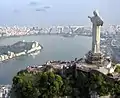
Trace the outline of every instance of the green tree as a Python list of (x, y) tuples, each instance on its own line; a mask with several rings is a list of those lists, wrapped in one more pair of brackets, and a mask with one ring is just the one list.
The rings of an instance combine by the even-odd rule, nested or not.
[(38, 86), (40, 94), (39, 98), (50, 98), (59, 97), (60, 95), (60, 91), (63, 84), (62, 78), (58, 75), (57, 75), (52, 72), (44, 72), (40, 75), (38, 83)]
[(117, 66), (115, 70), (115, 72), (116, 72), (120, 73), (120, 66)]
[(98, 73), (100, 74), (92, 74), (90, 82), (90, 90), (95, 91), (101, 96), (108, 95), (110, 93), (109, 86), (108, 82), (106, 82), (105, 78), (102, 74)]
[(18, 74), (20, 75), (14, 77), (13, 80), (13, 86), (12, 84), (13, 88), (12, 86), (13, 94), (14, 94), (16, 98), (37, 98), (38, 94), (39, 94), (38, 90), (33, 83), (33, 77), (29, 74), (24, 75), (26, 74), (22, 75), (24, 74), (22, 74)]
[(72, 93), (72, 87), (70, 82), (71, 82), (68, 78), (64, 78), (63, 80), (63, 84), (61, 90), (61, 96), (70, 96)]

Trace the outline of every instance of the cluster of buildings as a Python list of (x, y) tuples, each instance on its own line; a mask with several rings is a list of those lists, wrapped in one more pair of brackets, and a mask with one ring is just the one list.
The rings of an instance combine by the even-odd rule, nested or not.
[(30, 28), (26, 27), (19, 27), (15, 26), (13, 27), (0, 27), (0, 32), (1, 36), (18, 36), (27, 35), (27, 34), (30, 30)]
[[(6, 36), (4, 37), (15, 36), (22, 36), (26, 35), (39, 34), (50, 34), (50, 33), (52, 34), (57, 33), (55, 34), (66, 33), (71, 33), (71, 32), (78, 35), (82, 35), (91, 36), (92, 32), (91, 34), (91, 27), (79, 26), (55, 26), (40, 28), (42, 27), (36, 27), (38, 26), (34, 27), (27, 27), (23, 26), (25, 27), (21, 27), (15, 26), (11, 27), (5, 26), (7, 27), (0, 27), (0, 36)], [(101, 33), (101, 35), (108, 35), (119, 34), (120, 32), (120, 26), (118, 25), (111, 25), (105, 28), (102, 28)]]
[(10, 95), (11, 85), (0, 85), (0, 98), (10, 98)]

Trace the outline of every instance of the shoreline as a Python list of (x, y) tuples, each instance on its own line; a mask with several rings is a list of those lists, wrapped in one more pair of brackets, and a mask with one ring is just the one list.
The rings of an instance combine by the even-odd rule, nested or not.
[[(26, 55), (34, 54), (34, 53), (43, 49), (43, 47), (37, 42), (36, 41), (32, 42), (24, 42), (20, 41), (16, 43), (13, 43), (15, 44), (8, 46), (10, 45), (6, 46), (2, 46), (6, 48), (4, 49), (2, 54), (1, 52), (0, 58), (0, 62), (4, 62), (10, 60), (10, 59), (14, 59), (14, 58)], [(8, 47), (10, 47), (10, 49), (6, 50), (4, 54), (4, 50)], [(19, 46), (19, 44), (24, 44), (24, 46), (22, 47)], [(28, 51), (27, 49), (26, 51), (27, 47), (29, 47)], [(18, 49), (22, 49), (23, 50), (18, 50)], [(18, 45), (17, 47), (15, 46)], [(17, 49), (14, 49), (15, 48)]]
[(69, 37), (64, 37), (64, 35), (62, 34), (58, 34), (54, 33), (56, 34), (36, 34), (24, 35), (11, 36), (4, 36), (0, 37), (0, 40), (8, 38), (14, 38), (27, 36), (37, 36), (44, 35), (53, 36), (57, 36), (55, 35), (65, 38), (75, 38), (75, 36), (80, 36), (91, 37), (93, 36), (85, 35), (79, 35), (77, 34), (73, 37), (69, 36), (71, 37), (67, 36)]

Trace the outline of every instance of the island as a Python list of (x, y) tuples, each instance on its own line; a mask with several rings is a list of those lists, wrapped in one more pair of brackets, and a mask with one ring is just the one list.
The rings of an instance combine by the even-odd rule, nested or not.
[(17, 57), (31, 54), (41, 50), (43, 48), (37, 41), (27, 42), (26, 43), (23, 39), (23, 41), (19, 41), (11, 45), (4, 46), (0, 46), (0, 61), (4, 61)]

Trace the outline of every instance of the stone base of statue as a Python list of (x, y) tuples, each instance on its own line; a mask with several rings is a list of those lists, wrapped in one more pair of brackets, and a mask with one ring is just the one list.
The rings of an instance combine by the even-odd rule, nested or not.
[(92, 53), (92, 51), (89, 51), (86, 55), (86, 63), (91, 64), (102, 64), (104, 60), (104, 55), (101, 53)]

